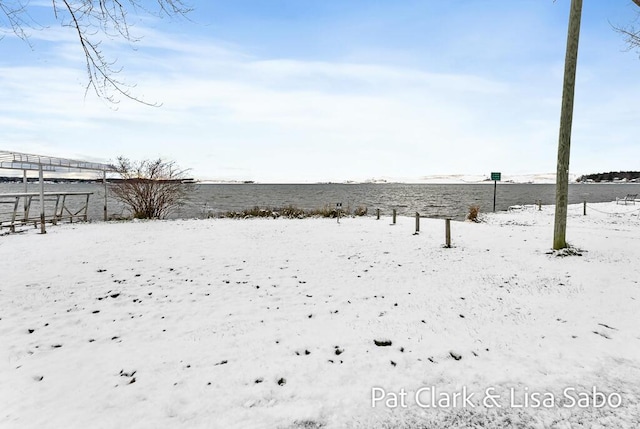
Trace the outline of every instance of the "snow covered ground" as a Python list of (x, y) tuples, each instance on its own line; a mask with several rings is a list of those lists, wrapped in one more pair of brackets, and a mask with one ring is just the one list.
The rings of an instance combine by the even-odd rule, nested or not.
[(422, 219), (420, 235), (414, 235), (414, 218), (399, 218), (397, 224), (373, 218), (279, 220), (234, 220), (222, 219), (83, 224), (51, 227), (45, 236), (32, 231), (0, 237), (0, 428), (409, 428), (482, 427), (565, 428), (588, 427), (635, 428), (640, 426), (640, 205), (591, 204), (585, 217), (580, 206), (570, 206), (568, 238), (578, 254), (561, 257), (551, 253), (553, 207), (519, 207), (504, 213), (485, 215), (482, 223), (452, 222), (452, 248), (444, 248), (444, 220)]

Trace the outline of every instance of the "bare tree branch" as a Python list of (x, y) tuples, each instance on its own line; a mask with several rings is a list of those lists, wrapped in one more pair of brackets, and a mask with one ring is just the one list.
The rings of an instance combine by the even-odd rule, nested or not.
[(22, 39), (28, 42), (28, 34), (25, 29), (33, 27), (34, 20), (30, 16), (26, 7), (22, 0), (17, 0), (8, 5), (7, 6), (6, 1), (0, 1), (0, 23), (4, 23), (5, 19), (12, 32)]
[[(158, 104), (145, 101), (130, 92), (136, 85), (130, 85), (115, 77), (123, 70), (116, 66), (116, 60), (108, 59), (103, 52), (101, 45), (104, 39), (122, 40), (133, 44), (139, 40), (130, 32), (131, 22), (128, 17), (130, 11), (137, 14), (141, 12), (149, 15), (173, 17), (185, 17), (192, 9), (186, 5), (185, 0), (156, 0), (156, 11), (144, 7), (144, 0), (52, 0), (53, 14), (63, 27), (69, 27), (76, 34), (85, 63), (88, 80), (86, 88), (87, 93), (91, 88), (98, 97), (106, 100), (111, 103), (117, 104), (122, 97), (153, 106)], [(43, 29), (29, 14), (29, 0), (0, 0), (0, 23), (6, 22), (8, 28), (20, 38), (28, 42), (29, 36), (27, 29)]]
[(616, 28), (614, 27), (616, 31), (622, 34), (626, 37), (628, 45), (629, 45), (629, 49), (640, 48), (640, 30), (636, 30), (635, 27), (623, 28)]
[[(636, 49), (640, 49), (640, 30), (635, 24), (640, 18), (640, 11), (638, 11), (635, 18), (630, 25), (623, 26), (615, 25), (611, 24), (615, 31), (623, 35), (624, 38), (626, 39), (628, 50)], [(640, 0), (632, 0), (634, 4), (640, 7)]]

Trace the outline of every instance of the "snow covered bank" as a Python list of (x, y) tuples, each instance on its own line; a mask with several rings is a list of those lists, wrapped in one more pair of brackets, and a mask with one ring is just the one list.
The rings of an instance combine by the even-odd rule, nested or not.
[[(410, 427), (417, 421), (432, 421), (434, 427), (462, 427), (472, 421), (497, 428), (520, 422), (526, 427), (569, 427), (581, 422), (585, 427), (637, 427), (640, 422), (640, 331), (637, 323), (640, 312), (640, 221), (634, 205), (591, 204), (585, 217), (580, 206), (570, 206), (568, 238), (583, 256), (558, 257), (551, 254), (553, 207), (524, 207), (486, 217), (482, 224), (452, 222), (452, 249), (443, 249), (444, 221), (423, 219), (420, 235), (414, 235), (412, 218), (399, 218), (397, 226), (375, 218), (281, 220), (197, 220), (68, 225), (51, 228), (47, 235), (28, 233), (0, 237), (2, 280), (0, 287), (0, 427), (69, 427), (345, 428)], [(474, 393), (469, 403), (431, 407), (429, 397), (415, 398), (415, 393), (432, 387), (445, 396), (464, 391)], [(622, 404), (603, 408), (573, 404), (563, 393), (576, 398), (594, 388)], [(555, 398), (554, 406), (520, 406), (534, 393)], [(483, 403), (488, 391), (497, 394), (497, 406)], [(406, 391), (406, 404), (392, 401)]]
[[(436, 184), (450, 184), (489, 183), (493, 184), (489, 174), (450, 174), (448, 175), (433, 175), (417, 177), (382, 177), (363, 180), (361, 182), (376, 183), (403, 183)], [(512, 174), (506, 173), (502, 174), (501, 183), (524, 183), (547, 184), (556, 184), (556, 173), (526, 174)], [(574, 183), (579, 176), (576, 174), (570, 174), (570, 182)]]

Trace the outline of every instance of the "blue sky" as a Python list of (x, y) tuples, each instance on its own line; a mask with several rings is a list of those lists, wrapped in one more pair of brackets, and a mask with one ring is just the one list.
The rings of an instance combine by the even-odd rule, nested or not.
[[(191, 170), (190, 175), (201, 179), (300, 182), (359, 180), (385, 177), (411, 179), (440, 174), (526, 174), (555, 172), (569, 0), (386, 0), (261, 0), (193, 1), (188, 21), (131, 16), (133, 34), (142, 38), (134, 45), (106, 39), (104, 51), (123, 68), (118, 78), (137, 85), (132, 93), (162, 107), (149, 107), (124, 99), (115, 109), (84, 89), (87, 83), (81, 51), (72, 32), (54, 21), (49, 0), (31, 1), (30, 12), (45, 28), (30, 30), (30, 46), (7, 32), (0, 43), (0, 149), (101, 161), (114, 160), (119, 154), (134, 159), (165, 157)], [(624, 40), (610, 25), (632, 23), (640, 10), (629, 0), (584, 0), (572, 141), (571, 172), (577, 174), (615, 170), (637, 170), (640, 157), (639, 133), (640, 63), (637, 52), (627, 51)]]

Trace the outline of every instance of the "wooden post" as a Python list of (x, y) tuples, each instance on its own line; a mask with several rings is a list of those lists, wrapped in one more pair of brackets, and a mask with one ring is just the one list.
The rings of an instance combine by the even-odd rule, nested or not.
[[(27, 170), (23, 170), (23, 176), (24, 190), (25, 194), (28, 192), (28, 183)], [(25, 195), (24, 201), (24, 222), (27, 223), (28, 211), (27, 199)]]
[(450, 223), (451, 219), (445, 219), (445, 246), (446, 248), (450, 248), (451, 246), (451, 240)]
[(582, 0), (571, 0), (565, 60), (560, 125), (558, 147), (556, 182), (556, 200), (554, 226), (553, 249), (558, 250), (567, 247), (566, 237), (568, 194), (568, 182), (571, 138), (575, 85), (582, 4)]
[(376, 209), (376, 214), (377, 220), (380, 220), (380, 209)]
[[(103, 207), (104, 213), (104, 221), (106, 222), (108, 218), (107, 211), (107, 189), (106, 174), (106, 170), (103, 170), (103, 180), (102, 178), (104, 189), (104, 209)], [(86, 220), (86, 213), (85, 215), (85, 222)]]
[(583, 216), (586, 216), (587, 214), (587, 210), (586, 212), (587, 207), (587, 203), (585, 199), (583, 202)]
[(420, 231), (420, 216), (418, 212), (416, 212), (415, 215), (415, 232), (417, 235)]
[(26, 196), (25, 198), (27, 201), (25, 217), (24, 222), (26, 224), (28, 223), (30, 208), (33, 197), (32, 195), (30, 196)]
[[(20, 199), (20, 196), (15, 196), (15, 201), (14, 208), (10, 225), (10, 230), (11, 232), (15, 232), (16, 215)], [(26, 198), (25, 196), (25, 200), (26, 202)]]
[(397, 215), (396, 209), (393, 209), (392, 216), (392, 222), (395, 226), (396, 222), (396, 213)]
[[(60, 217), (58, 217), (58, 211), (60, 199), (60, 194), (56, 195), (56, 201), (53, 218), (52, 220), (52, 224), (56, 225), (58, 218), (61, 222), (62, 220), (62, 215), (65, 204), (66, 196), (63, 196), (62, 203), (62, 208), (60, 211)], [(72, 218), (71, 221), (72, 223)]]
[(40, 194), (40, 224), (41, 234), (46, 234), (45, 219), (45, 211), (44, 190), (43, 167), (40, 163), (39, 168), (39, 172)]
[(541, 211), (541, 200), (538, 200), (538, 210)]
[[(83, 218), (86, 223), (88, 219), (88, 206), (89, 202), (90, 194), (87, 194), (85, 203), (84, 210)], [(106, 204), (105, 206), (105, 213), (106, 211)]]

